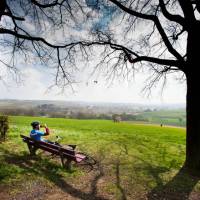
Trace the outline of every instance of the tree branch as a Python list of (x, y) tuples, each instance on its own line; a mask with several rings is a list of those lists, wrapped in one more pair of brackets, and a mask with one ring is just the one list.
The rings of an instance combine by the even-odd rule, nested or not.
[(163, 41), (168, 49), (169, 52), (178, 59), (178, 60), (183, 61), (183, 57), (174, 49), (167, 36), (157, 16), (153, 15), (149, 15), (141, 13), (138, 12), (130, 9), (120, 3), (119, 1), (115, 0), (109, 0), (120, 8), (127, 13), (128, 13), (136, 17), (144, 19), (153, 21), (155, 24), (163, 40)]
[(5, 12), (3, 13), (2, 14), (2, 15), (11, 17), (12, 19), (20, 21), (25, 21), (25, 18), (12, 15), (11, 13)]
[[(19, 34), (13, 31), (6, 29), (4, 29), (0, 28), (0, 33), (9, 34), (14, 36), (18, 38), (25, 39), (30, 41), (34, 41), (41, 42), (49, 47), (57, 49), (58, 54), (59, 56), (59, 48), (65, 48), (70, 47), (70, 48), (78, 45), (85, 46), (92, 46), (97, 45), (101, 46), (106, 45), (110, 46), (110, 48), (117, 50), (123, 51), (128, 59), (130, 63), (134, 63), (144, 61), (155, 63), (160, 65), (164, 65), (173, 66), (177, 67), (181, 69), (181, 66), (182, 62), (175, 60), (163, 59), (146, 56), (140, 56), (136, 53), (133, 51), (122, 45), (117, 44), (113, 43), (110, 41), (92, 41), (94, 42), (88, 41), (80, 41), (62, 45), (55, 45), (48, 42), (43, 38), (37, 37), (33, 37), (29, 35), (28, 36), (26, 35)], [(132, 55), (136, 58), (133, 59), (131, 55)]]
[(135, 11), (128, 8), (119, 2), (120, 1), (114, 0), (108, 0), (118, 6), (119, 8), (127, 13), (136, 17), (148, 20), (154, 21), (155, 16), (153, 15), (149, 15)]
[(196, 8), (199, 13), (200, 13), (200, 1), (198, 0), (193, 0), (192, 3), (192, 4), (196, 5)]
[(195, 17), (193, 9), (192, 2), (189, 0), (178, 0), (179, 3), (181, 7), (185, 17), (185, 23), (187, 23), (187, 28), (189, 29), (195, 20), (196, 20)]
[(36, 0), (31, 0), (32, 3), (37, 6), (41, 8), (44, 8), (53, 7), (57, 5), (59, 5), (58, 0), (53, 1), (52, 3), (46, 4), (42, 4), (40, 3)]
[(71, 43), (66, 45), (55, 45), (50, 43), (43, 38), (39, 37), (35, 37), (30, 35), (26, 35), (20, 34), (14, 31), (7, 29), (0, 28), (0, 34), (7, 34), (12, 35), (18, 38), (23, 39), (30, 41), (34, 41), (41, 42), (50, 47), (55, 48), (65, 48), (69, 46), (80, 44), (80, 42)]
[(180, 68), (181, 64), (180, 62), (176, 60), (162, 59), (153, 57), (145, 56), (140, 56), (136, 58), (129, 61), (132, 63), (140, 62), (145, 61), (161, 65), (174, 66)]
[(159, 0), (159, 4), (161, 8), (163, 14), (168, 20), (173, 21), (180, 24), (184, 27), (185, 25), (184, 19), (179, 15), (172, 15), (171, 12), (170, 14), (166, 8), (166, 6), (163, 0)]

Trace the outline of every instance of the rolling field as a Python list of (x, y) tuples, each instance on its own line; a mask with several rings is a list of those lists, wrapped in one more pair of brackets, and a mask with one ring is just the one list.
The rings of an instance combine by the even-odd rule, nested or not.
[(186, 123), (186, 114), (185, 110), (181, 109), (179, 110), (163, 110), (147, 112), (144, 112), (138, 115), (137, 118), (146, 120), (147, 121), (150, 123), (162, 124), (169, 125), (185, 127)]
[[(177, 199), (192, 198), (199, 195), (200, 185), (197, 178), (187, 176), (181, 169), (185, 158), (185, 128), (163, 127), (152, 125), (123, 123), (113, 123), (112, 121), (96, 120), (77, 120), (30, 117), (10, 117), (10, 130), (7, 141), (4, 143), (0, 144), (0, 199), (85, 199), (97, 199), (101, 200), (108, 199), (176, 199), (171, 197), (177, 196)], [(20, 133), (28, 135), (31, 128), (30, 123), (35, 120), (48, 124), (52, 132), (48, 139), (54, 140), (57, 134), (63, 138), (61, 143), (65, 144), (69, 143), (78, 145), (78, 149), (86, 152), (94, 157), (98, 160), (98, 165), (90, 172), (75, 166), (69, 171), (62, 168), (57, 160), (50, 160), (41, 151), (36, 158), (30, 158), (27, 147), (21, 140)], [(30, 195), (29, 191), (32, 191)]]

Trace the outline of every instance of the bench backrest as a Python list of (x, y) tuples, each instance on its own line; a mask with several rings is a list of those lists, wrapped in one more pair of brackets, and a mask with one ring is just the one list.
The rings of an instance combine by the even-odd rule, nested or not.
[(22, 135), (20, 135), (23, 139), (23, 141), (30, 145), (34, 146), (41, 149), (52, 153), (57, 155), (61, 155), (65, 157), (69, 158), (73, 160), (76, 160), (75, 153), (75, 151), (73, 150), (68, 149), (61, 147), (57, 145), (52, 144), (45, 142), (41, 141), (37, 141), (32, 138)]

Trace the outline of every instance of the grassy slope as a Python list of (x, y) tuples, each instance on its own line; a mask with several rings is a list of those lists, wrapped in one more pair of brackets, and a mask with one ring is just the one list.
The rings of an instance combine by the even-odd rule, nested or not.
[(159, 110), (161, 111), (157, 111), (145, 112), (137, 116), (140, 118), (146, 119), (151, 123), (160, 123), (169, 125), (180, 126), (185, 126), (186, 122), (186, 115), (185, 110)]
[[(192, 188), (197, 183), (191, 182), (190, 178), (186, 176), (182, 176), (177, 179), (175, 175), (183, 165), (185, 152), (185, 129), (179, 128), (161, 127), (153, 125), (145, 125), (122, 123), (114, 123), (110, 121), (86, 120), (49, 119), (47, 118), (19, 117), (10, 117), (11, 124), (11, 128), (8, 141), (0, 146), (0, 181), (1, 185), (8, 185), (14, 182), (23, 181), (27, 180), (27, 174), (34, 180), (40, 180), (45, 183), (55, 184), (60, 177), (68, 177), (68, 179), (73, 181), (74, 177), (82, 177), (87, 176), (84, 172), (74, 167), (73, 173), (66, 172), (56, 163), (42, 157), (36, 162), (29, 163), (28, 168), (12, 161), (16, 160), (26, 161), (28, 158), (26, 145), (22, 143), (19, 134), (21, 133), (28, 134), (31, 121), (38, 120), (43, 123), (47, 123), (53, 132), (49, 138), (53, 140), (57, 134), (64, 137), (62, 143), (74, 143), (78, 144), (79, 149), (83, 150), (96, 157), (100, 162), (103, 167), (106, 178), (106, 183), (101, 189), (105, 193), (112, 194), (114, 199), (116, 199), (123, 195), (122, 188), (129, 197), (134, 199), (133, 195), (149, 191), (152, 189), (160, 190), (171, 181), (174, 187), (184, 191), (186, 187)], [(130, 192), (134, 186), (135, 193)], [(200, 187), (197, 185), (196, 190)]]

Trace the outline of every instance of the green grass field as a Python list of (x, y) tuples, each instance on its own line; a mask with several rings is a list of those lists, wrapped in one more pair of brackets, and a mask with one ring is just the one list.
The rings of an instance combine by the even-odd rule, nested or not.
[[(69, 195), (67, 199), (73, 198), (82, 199), (144, 199), (148, 197), (150, 199), (159, 199), (159, 195), (167, 195), (182, 194), (187, 196), (192, 192), (200, 192), (200, 187), (197, 179), (188, 176), (180, 170), (184, 162), (185, 156), (185, 129), (174, 127), (162, 127), (153, 125), (123, 123), (113, 123), (112, 121), (96, 120), (78, 120), (41, 118), (35, 117), (10, 117), (10, 130), (7, 141), (4, 143), (0, 144), (0, 188), (10, 197), (20, 198), (23, 193), (27, 194), (28, 190), (34, 191), (37, 185), (40, 185), (39, 195), (44, 195), (41, 187), (45, 189), (45, 195), (52, 192), (62, 195)], [(38, 120), (42, 123), (46, 123), (51, 128), (52, 132), (48, 139), (54, 140), (56, 135), (63, 136), (63, 144), (70, 143), (77, 144), (79, 149), (95, 157), (99, 163), (92, 172), (88, 172), (76, 166), (70, 171), (63, 169), (58, 161), (51, 160), (40, 152), (38, 157), (33, 159), (29, 157), (27, 146), (21, 141), (20, 134), (22, 133), (28, 135), (30, 128), (30, 123), (34, 120)], [(0, 192), (0, 197), (5, 194)]]
[(150, 123), (163, 124), (167, 125), (180, 126), (185, 127), (186, 123), (186, 114), (185, 110), (181, 109), (179, 110), (163, 110), (147, 112), (144, 112), (138, 115), (137, 118), (145, 120), (149, 122)]

